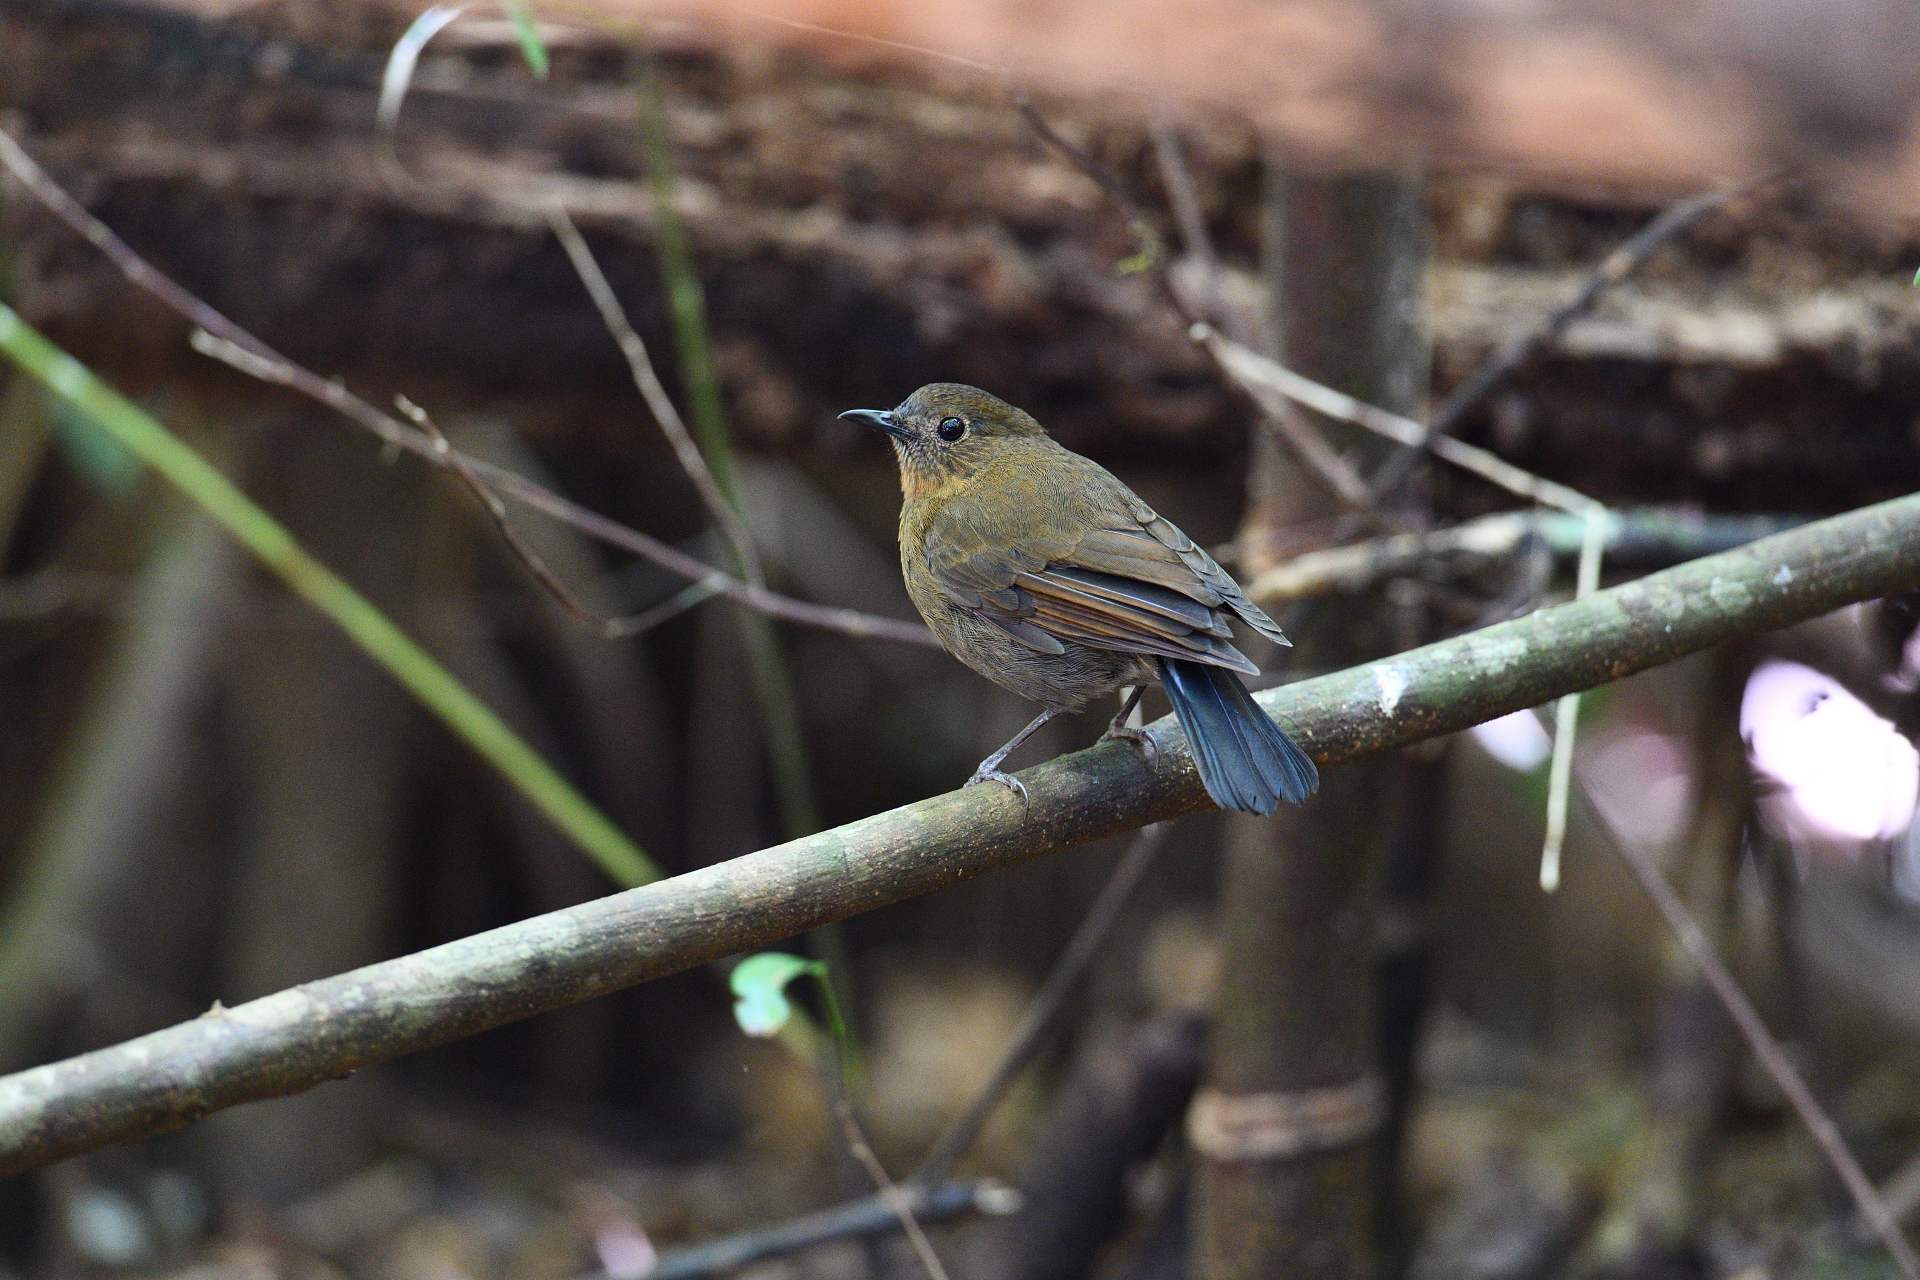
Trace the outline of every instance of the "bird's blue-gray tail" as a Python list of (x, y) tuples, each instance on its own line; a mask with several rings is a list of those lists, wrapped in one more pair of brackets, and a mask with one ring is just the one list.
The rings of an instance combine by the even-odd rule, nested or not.
[(1157, 659), (1161, 681), (1190, 744), (1192, 755), (1208, 794), (1223, 808), (1265, 815), (1273, 812), (1281, 800), (1298, 805), (1317, 789), (1319, 779), (1315, 764), (1259, 706), (1234, 672), (1218, 666), (1165, 658)]

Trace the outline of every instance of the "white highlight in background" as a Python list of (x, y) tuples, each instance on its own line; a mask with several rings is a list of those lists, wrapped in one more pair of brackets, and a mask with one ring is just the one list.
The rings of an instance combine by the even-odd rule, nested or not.
[(1531, 772), (1544, 764), (1551, 756), (1551, 738), (1532, 710), (1521, 710), (1475, 726), (1470, 731), (1475, 740), (1486, 752), (1508, 768), (1521, 772)]
[(1769, 660), (1754, 669), (1741, 700), (1741, 734), (1749, 743), (1755, 768), (1781, 785), (1798, 814), (1821, 835), (1864, 840), (1889, 839), (1904, 832), (1912, 822), (1920, 792), (1920, 752), (1889, 723), (1831, 676), (1798, 663)]

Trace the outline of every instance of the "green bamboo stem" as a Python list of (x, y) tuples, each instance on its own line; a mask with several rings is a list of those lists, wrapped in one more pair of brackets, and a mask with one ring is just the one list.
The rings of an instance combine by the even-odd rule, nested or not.
[(287, 530), (202, 457), (143, 410), (114, 391), (26, 323), (10, 308), (0, 303), (0, 352), (98, 425), (208, 513), (293, 590), (342, 629), (352, 641), (390, 673), (602, 867), (616, 883), (633, 886), (660, 879), (660, 871), (629, 838), (433, 658), (352, 587), (306, 552)]

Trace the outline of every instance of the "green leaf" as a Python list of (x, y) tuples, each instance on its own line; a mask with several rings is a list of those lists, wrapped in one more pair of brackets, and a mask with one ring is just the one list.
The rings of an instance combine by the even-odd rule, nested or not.
[(516, 32), (524, 58), (537, 79), (546, 79), (549, 72), (549, 55), (538, 33), (531, 5), (527, 0), (507, 0), (504, 6)]
[(1920, 287), (1920, 269), (1917, 269), (1912, 282), (1915, 287)]
[(784, 990), (794, 980), (803, 976), (813, 976), (824, 981), (827, 972), (824, 964), (788, 953), (764, 952), (747, 957), (734, 967), (729, 978), (730, 989), (735, 998), (734, 1013), (737, 1023), (747, 1035), (771, 1038), (784, 1028), (794, 1012)]

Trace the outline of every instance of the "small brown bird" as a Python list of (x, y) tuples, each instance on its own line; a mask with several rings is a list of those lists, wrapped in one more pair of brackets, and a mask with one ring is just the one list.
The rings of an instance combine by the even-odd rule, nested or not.
[(1207, 791), (1221, 807), (1262, 814), (1305, 799), (1319, 785), (1315, 764), (1259, 707), (1234, 673), (1257, 674), (1259, 669), (1233, 645), (1229, 618), (1237, 616), (1276, 644), (1291, 643), (1215, 561), (1105, 469), (1055, 443), (1031, 415), (975, 387), (940, 382), (922, 387), (893, 410), (850, 410), (840, 415), (886, 430), (897, 454), (904, 497), (899, 535), (903, 574), (910, 597), (942, 646), (977, 673), (1046, 709), (978, 767), (968, 784), (997, 781), (1027, 800), (1026, 787), (998, 767), (1009, 754), (1051, 718), (1130, 685), (1131, 693), (1104, 736), (1152, 742), (1124, 722), (1151, 680), (1165, 687)]

